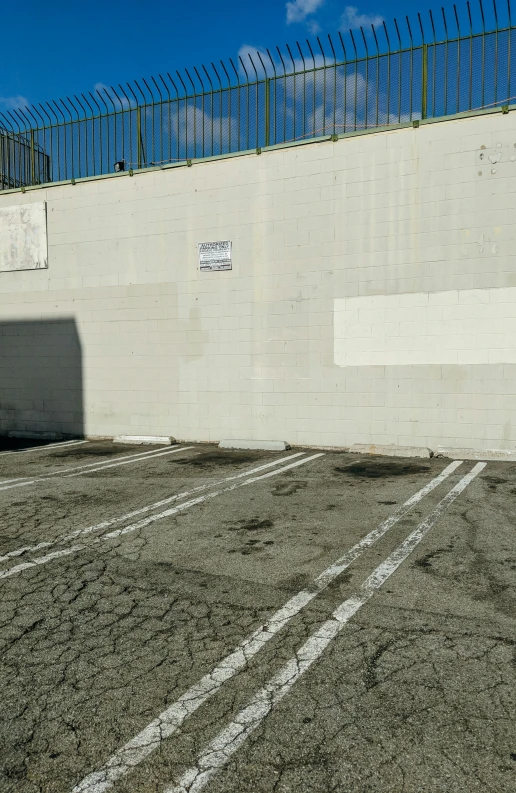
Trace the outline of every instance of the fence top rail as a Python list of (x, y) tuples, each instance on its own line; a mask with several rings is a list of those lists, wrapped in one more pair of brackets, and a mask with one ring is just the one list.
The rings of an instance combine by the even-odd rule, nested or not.
[[(429, 10), (424, 22), (420, 12), (412, 23), (407, 15), (401, 23), (395, 18), (390, 29), (385, 21), (366, 29), (362, 26), (327, 36), (327, 43), (317, 35), (314, 42), (295, 42), (295, 46), (285, 45), (286, 53), (276, 46), (274, 55), (268, 48), (252, 50), (216, 64), (175, 71), (176, 80), (169, 72), (148, 78), (141, 78), (115, 86), (107, 86), (73, 96), (3, 110), (0, 114), (0, 135), (27, 135), (32, 130), (53, 129), (75, 122), (99, 120), (111, 115), (127, 113), (170, 102), (192, 102), (201, 97), (216, 95), (227, 91), (257, 89), (265, 83), (315, 74), (329, 68), (336, 69), (386, 57), (400, 57), (421, 48), (451, 45), (491, 35), (510, 33), (514, 28), (510, 0), (506, 0), (505, 21), (500, 25), (501, 14), (495, 0), (467, 0), (459, 13), (455, 4), (451, 21), (442, 7), (439, 14)], [(486, 21), (492, 25), (486, 28)]]

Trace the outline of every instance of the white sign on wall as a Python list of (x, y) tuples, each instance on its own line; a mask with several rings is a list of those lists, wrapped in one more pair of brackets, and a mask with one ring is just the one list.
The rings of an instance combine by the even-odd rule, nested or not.
[(199, 266), (201, 272), (209, 271), (228, 270), (232, 270), (231, 245), (231, 241), (217, 241), (215, 242), (206, 242), (198, 243), (199, 257)]
[(0, 207), (0, 272), (48, 268), (47, 241), (46, 202), (38, 202), (18, 206)]

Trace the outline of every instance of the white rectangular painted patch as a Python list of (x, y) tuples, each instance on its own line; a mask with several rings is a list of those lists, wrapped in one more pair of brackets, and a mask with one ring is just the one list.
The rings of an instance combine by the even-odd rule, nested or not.
[(516, 287), (444, 291), (432, 293), (409, 293), (334, 299), (334, 361), (337, 366), (453, 365), (516, 363)]
[(17, 206), (0, 207), (0, 272), (7, 272), (23, 270), (41, 269), (48, 268), (47, 243), (46, 206), (45, 201)]

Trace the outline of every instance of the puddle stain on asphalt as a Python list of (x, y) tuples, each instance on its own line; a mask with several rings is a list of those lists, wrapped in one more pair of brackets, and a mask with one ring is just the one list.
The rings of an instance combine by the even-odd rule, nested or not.
[(490, 475), (482, 477), (483, 481), (487, 482), (488, 488), (491, 492), (497, 492), (497, 486), (504, 484), (508, 482), (508, 480), (504, 478)]
[(289, 496), (295, 494), (298, 490), (303, 489), (307, 487), (307, 480), (295, 480), (288, 482), (279, 484), (274, 487), (272, 491), (272, 495), (277, 496)]
[[(236, 532), (243, 535), (242, 540), (244, 540), (247, 532), (263, 531), (274, 527), (274, 521), (267, 519), (260, 520), (257, 516), (248, 520), (242, 520), (230, 523), (229, 531)], [(229, 554), (239, 553), (242, 555), (248, 555), (262, 551), (267, 550), (267, 547), (274, 545), (274, 540), (270, 539), (265, 540), (252, 538), (246, 541), (240, 547), (229, 550)]]
[(232, 522), (230, 531), (255, 531), (272, 528), (274, 524), (273, 520), (267, 519), (259, 520), (258, 516), (249, 520), (245, 519), (240, 521)]
[[(108, 457), (115, 455), (120, 455), (126, 452), (134, 451), (133, 447), (129, 447), (125, 446), (121, 447), (97, 447), (91, 448), (86, 445), (76, 449), (54, 451), (49, 455), (49, 459), (53, 460), (58, 459), (68, 459), (66, 460), (81, 459), (87, 457), (95, 457), (99, 456)], [(38, 461), (30, 461), (33, 463)]]
[(262, 458), (258, 456), (233, 452), (215, 452), (210, 452), (202, 453), (194, 457), (170, 460), (169, 463), (174, 465), (191, 466), (201, 468), (210, 468), (218, 465), (251, 463)]
[(414, 565), (424, 570), (429, 571), (433, 569), (432, 561), (451, 550), (450, 545), (448, 548), (444, 548), (438, 549), (434, 551), (429, 552), (419, 559), (415, 560)]
[(344, 467), (335, 466), (334, 470), (339, 473), (349, 476), (375, 479), (420, 474), (430, 471), (430, 466), (413, 463), (380, 462), (372, 461), (364, 461)]

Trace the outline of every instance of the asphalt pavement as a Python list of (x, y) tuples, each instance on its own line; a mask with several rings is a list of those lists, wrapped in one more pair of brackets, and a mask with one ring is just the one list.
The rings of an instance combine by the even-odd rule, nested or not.
[(211, 445), (181, 443), (169, 448), (83, 441), (37, 445), (0, 443), (0, 793), (271, 793), (444, 793), (516, 790), (516, 552), (515, 537), (516, 465), (511, 463), (366, 457), (318, 449), (293, 449), (282, 453), (220, 450)]

